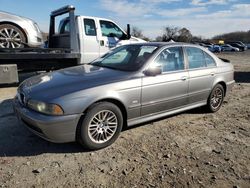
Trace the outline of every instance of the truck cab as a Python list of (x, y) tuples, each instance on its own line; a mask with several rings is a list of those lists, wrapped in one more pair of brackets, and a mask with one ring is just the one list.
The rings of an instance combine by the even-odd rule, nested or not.
[[(145, 42), (144, 40), (130, 36), (129, 31), (129, 27), (127, 28), (128, 32), (126, 32), (117, 24), (113, 21), (108, 19), (95, 17), (85, 16), (77, 16), (73, 15), (73, 19), (73, 21), (71, 21), (72, 18), (70, 18), (72, 15), (68, 15), (70, 16), (65, 18), (60, 21), (60, 22), (56, 33), (50, 34), (50, 36), (56, 35), (62, 41), (59, 43), (53, 41), (54, 45), (58, 46), (48, 46), (51, 48), (66, 47), (70, 47), (70, 31), (75, 30), (77, 41), (78, 45), (77, 43), (76, 51), (82, 55), (79, 64), (88, 63), (101, 56), (109, 51), (114, 48), (119, 46), (132, 43)], [(68, 9), (71, 7), (69, 5)]]

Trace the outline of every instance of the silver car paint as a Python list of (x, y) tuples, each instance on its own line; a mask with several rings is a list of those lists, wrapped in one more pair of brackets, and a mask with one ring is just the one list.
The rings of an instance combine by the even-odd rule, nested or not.
[[(41, 32), (37, 24), (33, 20), (20, 16), (6, 12), (2, 11), (0, 11), (0, 24), (7, 23), (17, 25), (22, 28), (26, 35), (28, 42), (27, 44), (31, 47), (41, 46), (43, 43), (42, 33)], [(39, 42), (37, 41), (37, 37), (41, 39), (41, 41)]]
[[(217, 83), (222, 82), (226, 84), (230, 90), (234, 82), (233, 75), (233, 66), (229, 63), (223, 62), (207, 50), (199, 46), (195, 46), (205, 51), (214, 58), (217, 64), (217, 68), (207, 68), (196, 70), (186, 70), (165, 73), (155, 76), (144, 76), (143, 71), (148, 68), (158, 54), (165, 48), (176, 46), (194, 46), (185, 44), (171, 43), (162, 46), (145, 64), (138, 72), (126, 72), (97, 67), (90, 65), (84, 65), (65, 69), (28, 79), (20, 85), (18, 92), (24, 93), (28, 100), (30, 98), (46, 102), (59, 104), (65, 111), (64, 117), (74, 116), (72, 123), (68, 122), (70, 129), (65, 132), (65, 124), (57, 120), (58, 116), (51, 116), (53, 123), (47, 121), (47, 115), (42, 115), (25, 107), (19, 107), (16, 103), (14, 106), (16, 113), (23, 119), (32, 119), (30, 123), (38, 127), (43, 130), (46, 123), (46, 132), (51, 124), (50, 135), (38, 135), (48, 140), (58, 142), (65, 142), (74, 141), (77, 123), (81, 116), (90, 105), (98, 101), (107, 100), (114, 102), (120, 106), (123, 113), (127, 115), (127, 125), (129, 126), (144, 122), (204, 105), (205, 105), (210, 92)], [(63, 137), (66, 133), (72, 137)], [(61, 134), (55, 130), (60, 129)], [(186, 67), (188, 63), (185, 61)]]

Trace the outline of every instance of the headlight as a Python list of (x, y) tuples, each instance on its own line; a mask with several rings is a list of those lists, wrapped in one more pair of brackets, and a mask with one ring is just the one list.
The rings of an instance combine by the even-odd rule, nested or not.
[(45, 114), (52, 115), (63, 115), (63, 110), (59, 105), (55, 104), (50, 104), (39, 101), (33, 100), (32, 99), (27, 101), (29, 102), (27, 103), (28, 107), (34, 110)]

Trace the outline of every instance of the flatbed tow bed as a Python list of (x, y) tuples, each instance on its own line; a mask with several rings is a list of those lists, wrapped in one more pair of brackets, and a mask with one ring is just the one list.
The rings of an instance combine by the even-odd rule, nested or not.
[(26, 71), (24, 72), (43, 70), (55, 70), (60, 68), (64, 68), (78, 65), (80, 57), (80, 53), (73, 53), (70, 49), (56, 48), (24, 48), (22, 49), (0, 49), (0, 65), (14, 64), (18, 65), (17, 66), (18, 71)]
[[(19, 82), (18, 75), (20, 72), (43, 71), (49, 71), (68, 67), (75, 66), (80, 64), (81, 56), (79, 52), (78, 40), (75, 28), (75, 17), (74, 13), (75, 7), (71, 6), (66, 6), (52, 12), (50, 16), (50, 30), (49, 35), (48, 48), (20, 48), (16, 49), (6, 48), (0, 48), (0, 84), (6, 84), (15, 83)], [(69, 19), (71, 27), (70, 31), (67, 35), (63, 36), (59, 36), (55, 31), (55, 17), (69, 13)], [(66, 39), (68, 43), (65, 43)], [(64, 49), (64, 45), (66, 46)], [(63, 46), (63, 48), (60, 47)]]

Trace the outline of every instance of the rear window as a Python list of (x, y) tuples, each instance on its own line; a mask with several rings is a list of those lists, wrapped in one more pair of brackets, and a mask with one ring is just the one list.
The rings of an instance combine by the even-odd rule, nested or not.
[(60, 21), (59, 30), (59, 34), (69, 33), (70, 31), (70, 24), (69, 20), (65, 20), (61, 22)]
[(215, 60), (208, 54), (205, 52), (204, 53), (206, 64), (208, 67), (215, 66), (216, 66)]
[(96, 28), (95, 21), (92, 19), (84, 19), (84, 24), (85, 34), (88, 36), (96, 36)]
[(189, 69), (193, 69), (197, 68), (206, 67), (206, 63), (203, 51), (201, 49), (193, 47), (186, 47), (186, 49), (189, 65)]

